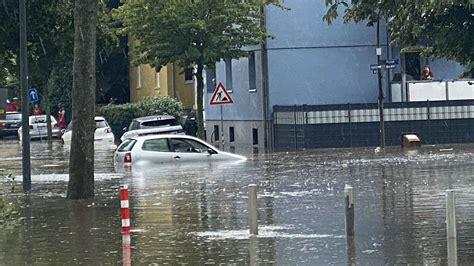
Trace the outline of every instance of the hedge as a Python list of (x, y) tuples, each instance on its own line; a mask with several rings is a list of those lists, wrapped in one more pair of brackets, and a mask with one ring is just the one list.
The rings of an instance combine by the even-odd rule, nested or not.
[(153, 115), (171, 115), (175, 117), (179, 120), (183, 114), (184, 110), (183, 104), (174, 98), (166, 96), (150, 96), (143, 98), (140, 102), (121, 104), (120, 105), (114, 104), (108, 104), (97, 109), (97, 115), (105, 117), (112, 129), (117, 141), (123, 133), (123, 128), (128, 127), (130, 123), (134, 118)]

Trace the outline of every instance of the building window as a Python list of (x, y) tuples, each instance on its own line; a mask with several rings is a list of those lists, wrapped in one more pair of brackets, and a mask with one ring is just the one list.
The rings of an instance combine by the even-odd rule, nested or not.
[(137, 67), (137, 83), (136, 85), (137, 89), (141, 88), (142, 84), (141, 83), (141, 67), (139, 64)]
[(232, 92), (233, 87), (232, 84), (232, 60), (231, 58), (227, 58), (226, 60), (225, 58), (225, 66), (226, 84), (226, 89), (228, 92)]
[(160, 88), (160, 73), (158, 70), (156, 73), (156, 87), (155, 87), (158, 91)]
[(229, 127), (229, 140), (230, 142), (234, 142), (235, 141), (234, 128), (235, 127)]
[(252, 131), (252, 143), (253, 145), (257, 145), (258, 143), (258, 130), (257, 128), (253, 128)]
[(249, 55), (248, 60), (248, 65), (249, 83), (249, 91), (256, 91), (256, 73), (255, 56), (255, 52), (251, 52)]
[(420, 54), (416, 52), (412, 52), (410, 53), (406, 53), (404, 54), (405, 58), (405, 71), (407, 75), (409, 75), (406, 80), (417, 80), (421, 79), (421, 70), (422, 66), (421, 61)]
[(216, 82), (216, 75), (215, 70), (210, 68), (206, 68), (206, 86), (207, 92), (211, 92), (212, 93), (215, 89), (217, 85)]
[(218, 125), (214, 125), (214, 132), (213, 130), (214, 137), (214, 141), (218, 141), (219, 139), (219, 127)]
[(191, 68), (185, 68), (184, 73), (185, 82), (187, 82), (188, 83), (193, 81), (193, 70), (195, 69)]

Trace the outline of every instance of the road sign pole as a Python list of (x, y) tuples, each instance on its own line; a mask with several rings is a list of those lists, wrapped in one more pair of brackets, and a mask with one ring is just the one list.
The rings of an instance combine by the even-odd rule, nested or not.
[(20, 84), (22, 97), (21, 98), (22, 120), (22, 176), (23, 190), (26, 192), (31, 189), (31, 173), (30, 150), (29, 118), (28, 74), (26, 37), (27, 33), (26, 20), (26, 0), (20, 0), (19, 3), (20, 29), (19, 40), (20, 38)]
[(220, 104), (220, 108), (221, 120), (221, 134), (222, 150), (224, 150), (224, 143), (225, 145), (224, 137), (224, 133), (223, 116), (223, 106), (224, 105)]

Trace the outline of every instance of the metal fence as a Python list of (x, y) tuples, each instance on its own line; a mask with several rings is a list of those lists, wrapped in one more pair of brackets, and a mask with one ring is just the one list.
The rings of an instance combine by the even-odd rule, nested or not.
[[(274, 149), (279, 150), (337, 147), (373, 146), (379, 146), (379, 114), (377, 104), (344, 104), (342, 105), (329, 105), (273, 106), (273, 117)], [(461, 143), (474, 142), (474, 100), (459, 100), (457, 101), (440, 101), (385, 103), (384, 114), (386, 139), (386, 145), (400, 145), (402, 133), (416, 132), (424, 144)]]

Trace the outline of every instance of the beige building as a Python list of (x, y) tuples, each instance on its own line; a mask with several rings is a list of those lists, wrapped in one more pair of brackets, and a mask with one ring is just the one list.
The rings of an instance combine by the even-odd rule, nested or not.
[[(130, 101), (134, 102), (138, 101), (147, 96), (169, 96), (177, 99), (182, 102), (185, 108), (189, 110), (194, 108), (195, 102), (195, 97), (194, 86), (193, 69), (191, 68), (184, 69), (173, 64), (164, 65), (158, 73), (155, 68), (153, 68), (149, 65), (143, 65), (135, 66), (130, 62), (129, 67), (130, 97)], [(133, 61), (133, 56), (130, 52), (129, 62)], [(129, 48), (132, 49), (132, 45), (129, 44)]]

